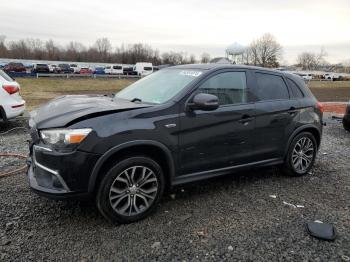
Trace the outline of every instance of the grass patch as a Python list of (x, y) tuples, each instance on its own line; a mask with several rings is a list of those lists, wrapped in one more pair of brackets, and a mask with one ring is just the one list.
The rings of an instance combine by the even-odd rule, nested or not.
[(36, 79), (19, 78), (15, 80), (21, 85), (21, 95), (27, 104), (27, 109), (31, 110), (41, 105), (58, 96), (73, 94), (111, 94), (117, 92), (135, 81), (132, 79), (48, 79), (44, 78)]
[(318, 81), (314, 80), (316, 81), (311, 81), (307, 83), (310, 88), (341, 88), (350, 89), (350, 81)]

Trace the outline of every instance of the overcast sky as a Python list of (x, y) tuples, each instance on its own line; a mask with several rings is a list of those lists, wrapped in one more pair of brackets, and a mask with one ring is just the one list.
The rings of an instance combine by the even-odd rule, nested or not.
[(271, 32), (284, 47), (284, 60), (293, 63), (298, 53), (305, 50), (318, 52), (323, 45), (328, 54), (327, 60), (331, 62), (339, 62), (350, 58), (350, 0), (242, 0), (238, 1), (230, 0), (121, 0), (104, 0), (100, 1), (78, 0), (0, 0), (0, 35), (6, 35), (8, 41), (23, 38), (39, 38), (43, 40), (51, 39), (63, 45), (73, 40), (81, 42), (86, 45), (92, 44), (97, 38), (104, 37), (109, 38), (113, 45), (136, 43), (140, 42), (149, 44), (162, 52), (172, 50), (193, 53), (198, 56), (203, 52), (207, 52), (214, 56), (223, 56), (225, 48), (234, 42), (246, 45), (266, 32)]

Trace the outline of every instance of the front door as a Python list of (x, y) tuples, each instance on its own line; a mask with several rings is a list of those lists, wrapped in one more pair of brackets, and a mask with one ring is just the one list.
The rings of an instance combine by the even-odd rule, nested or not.
[(180, 127), (179, 142), (180, 148), (179, 157), (181, 168), (181, 174), (186, 174), (217, 169), (250, 162), (249, 155), (253, 149), (253, 143), (252, 138), (254, 130), (255, 120), (254, 116), (255, 112), (254, 103), (250, 103), (250, 95), (249, 86), (247, 83), (247, 75), (245, 71), (222, 71), (208, 78), (200, 84), (193, 94), (202, 93), (207, 93), (218, 96), (220, 107), (213, 111), (205, 111), (199, 110), (183, 112), (180, 116)]

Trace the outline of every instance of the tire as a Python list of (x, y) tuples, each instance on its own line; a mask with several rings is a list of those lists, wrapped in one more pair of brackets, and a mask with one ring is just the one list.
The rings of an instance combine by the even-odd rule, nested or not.
[[(119, 162), (109, 170), (102, 180), (99, 186), (96, 197), (96, 203), (98, 208), (102, 215), (114, 224), (125, 224), (134, 222), (143, 219), (152, 213), (157, 206), (163, 194), (165, 186), (165, 181), (163, 172), (160, 166), (151, 158), (144, 156), (138, 156), (125, 159)], [(145, 184), (143, 180), (147, 181)]]
[(343, 121), (343, 126), (346, 131), (350, 132), (350, 117), (345, 118), (344, 116), (342, 123)]
[[(306, 175), (310, 171), (314, 164), (317, 153), (317, 145), (315, 137), (311, 133), (307, 132), (302, 132), (294, 137), (289, 147), (284, 166), (284, 170), (287, 175), (294, 176), (301, 176)], [(305, 142), (303, 145), (303, 140)]]

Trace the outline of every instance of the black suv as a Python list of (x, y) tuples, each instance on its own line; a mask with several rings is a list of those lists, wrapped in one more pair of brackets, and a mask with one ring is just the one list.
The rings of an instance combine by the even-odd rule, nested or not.
[(32, 73), (50, 73), (50, 72), (49, 68), (47, 64), (36, 64), (33, 66)]
[(156, 207), (167, 187), (217, 176), (252, 167), (275, 165), (281, 165), (288, 174), (298, 176), (307, 174), (313, 165), (320, 143), (322, 131), (322, 108), (299, 76), (256, 67), (211, 64), (176, 66), (158, 71), (132, 84), (112, 97), (102, 96), (75, 95), (59, 97), (31, 114), (30, 124), (32, 140), (30, 147), (29, 169), (28, 175), (31, 188), (39, 194), (53, 198), (77, 198), (94, 197), (101, 213), (113, 222), (126, 223), (144, 218)]

